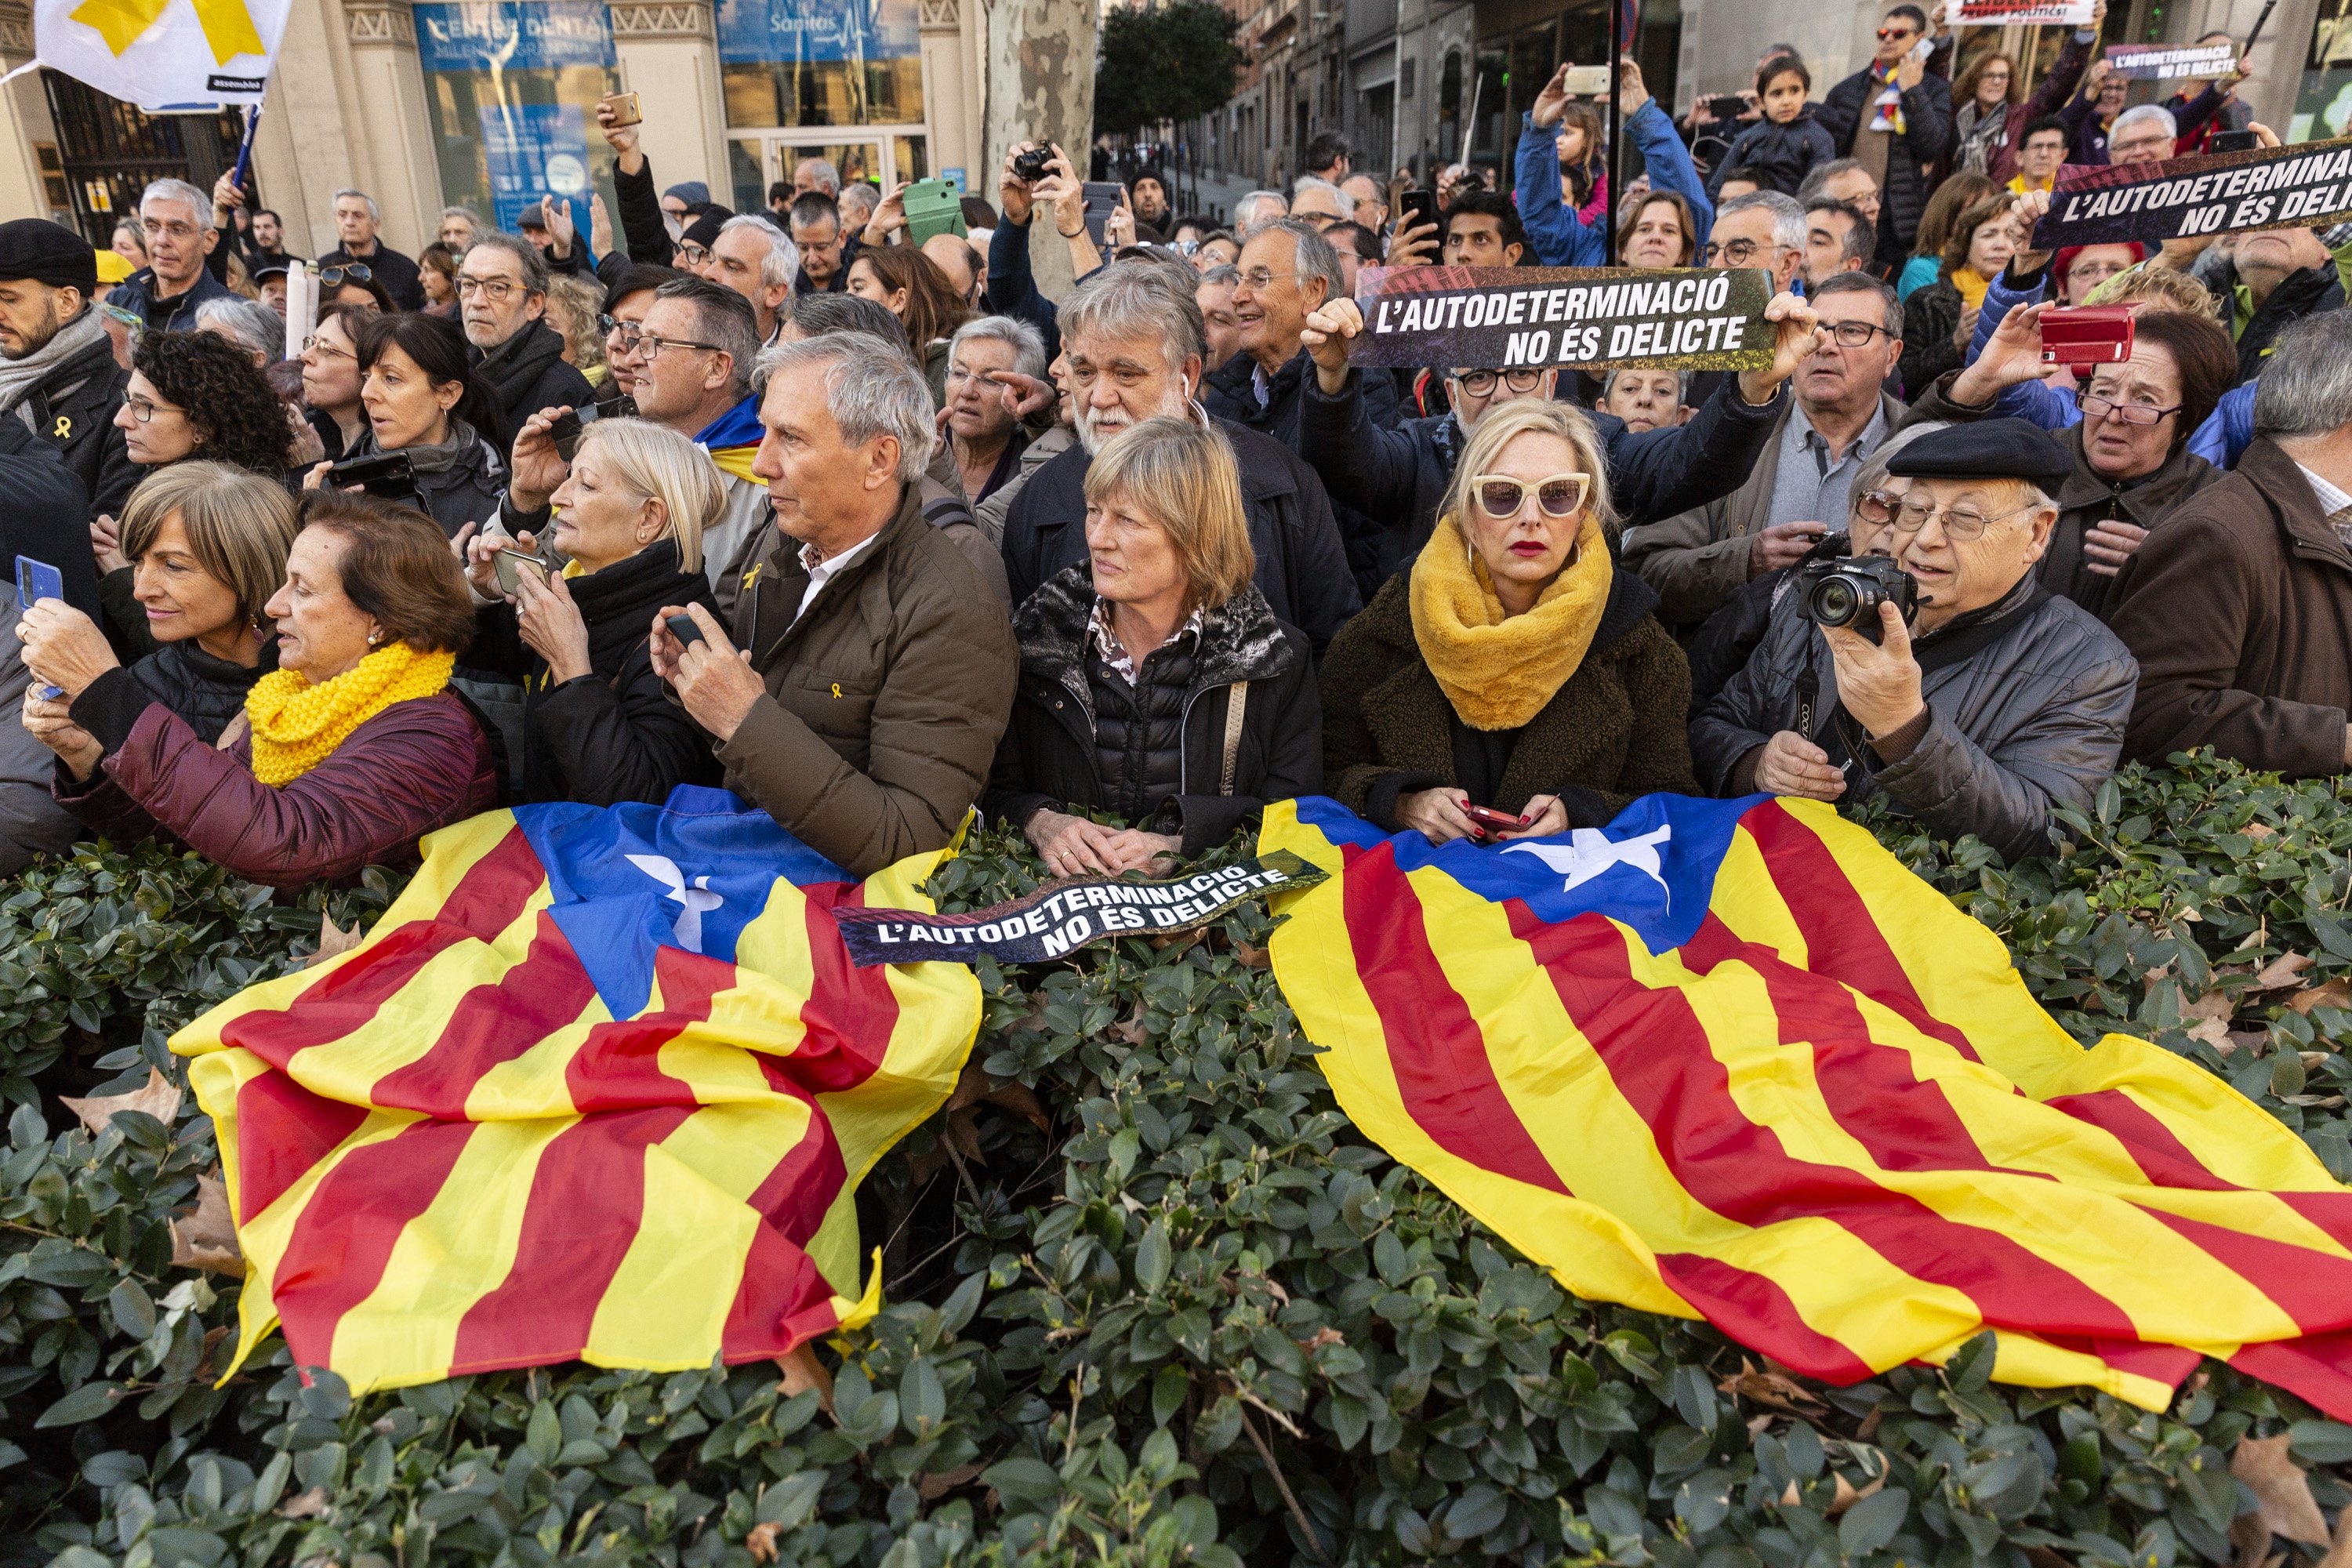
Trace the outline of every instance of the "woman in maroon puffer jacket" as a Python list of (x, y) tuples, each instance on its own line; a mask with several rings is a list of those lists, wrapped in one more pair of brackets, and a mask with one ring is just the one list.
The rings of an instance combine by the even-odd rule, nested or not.
[(116, 663), (103, 636), (86, 616), (56, 600), (41, 600), (19, 620), (26, 663), (37, 678), (25, 700), (25, 727), (59, 754), (53, 795), (89, 827), (122, 843), (153, 834), (183, 844), (240, 877), (286, 889), (320, 879), (352, 881), (366, 865), (413, 861), (420, 836), (497, 805), (494, 750), (471, 710), (446, 686), (451, 667), (475, 626), (471, 598), (440, 527), (421, 512), (354, 493), (326, 491), (306, 498), (305, 524), (288, 558), (286, 581), (264, 610), (276, 624), (279, 669), (256, 682), (243, 716), (212, 746)]

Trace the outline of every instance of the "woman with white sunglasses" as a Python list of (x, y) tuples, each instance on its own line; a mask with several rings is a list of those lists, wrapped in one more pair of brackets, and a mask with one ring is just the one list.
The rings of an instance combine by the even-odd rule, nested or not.
[(1391, 578), (1366, 610), (1333, 638), (1321, 669), (1327, 787), (1346, 804), (1391, 832), (1419, 830), (1433, 843), (1538, 837), (1605, 824), (1634, 796), (1656, 791), (1696, 793), (1685, 731), (1690, 681), (1684, 653), (1654, 616), (1656, 598), (1634, 574), (1615, 569), (1607, 541), (1612, 520), (1602, 453), (1589, 418), (1572, 406), (1549, 400), (1515, 400), (1491, 411), (1472, 429), (1429, 540), (1409, 573)]

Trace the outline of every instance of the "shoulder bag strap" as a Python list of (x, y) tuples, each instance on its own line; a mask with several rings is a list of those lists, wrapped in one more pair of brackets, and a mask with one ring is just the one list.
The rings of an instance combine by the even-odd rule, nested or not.
[(1234, 793), (1239, 752), (1242, 741), (1249, 680), (1240, 680), (1230, 686), (1223, 752), (1219, 795), (1230, 797)]

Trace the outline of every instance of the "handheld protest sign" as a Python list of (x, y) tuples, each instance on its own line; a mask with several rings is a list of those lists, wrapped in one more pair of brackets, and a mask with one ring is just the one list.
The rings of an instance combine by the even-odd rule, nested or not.
[(2319, 227), (2352, 215), (2352, 138), (2062, 173), (2052, 194), (2051, 207), (2035, 227), (2032, 247), (2038, 250), (2130, 241), (2157, 245), (2166, 240), (2293, 225)]
[(1764, 368), (1771, 363), (1776, 332), (1764, 315), (1771, 295), (1768, 273), (1760, 269), (1485, 268), (1436, 266), (1363, 269), (1357, 298), (1366, 326), (1349, 345), (1350, 363), (1369, 366), (1649, 368), (1735, 371)]
[(2210, 79), (2234, 74), (2238, 64), (2238, 52), (2234, 45), (2227, 42), (2217, 44), (2167, 45), (2158, 44), (2109, 46), (2105, 53), (2113, 76), (2127, 79)]
[(1949, 26), (2030, 26), (2065, 25), (2079, 27), (2089, 26), (2094, 9), (2094, 0), (1951, 0), (1946, 16)]

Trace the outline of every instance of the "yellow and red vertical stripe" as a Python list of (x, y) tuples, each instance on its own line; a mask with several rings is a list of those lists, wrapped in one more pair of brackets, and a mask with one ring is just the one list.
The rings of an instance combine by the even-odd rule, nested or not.
[(1681, 944), (1655, 952), (1604, 902), (1561, 921), (1472, 883), (1479, 849), (1408, 852), (1321, 800), (1271, 807), (1260, 843), (1319, 863), (1333, 880), (1285, 900), (1272, 962), (1343, 1108), (1367, 1133), (1583, 1296), (1706, 1321), (1795, 1370), (1844, 1383), (1908, 1361), (1939, 1363), (1986, 1328), (1997, 1332), (1996, 1378), (2031, 1385), (2089, 1384), (2157, 1409), (2202, 1354), (2220, 1357), (2352, 1418), (2352, 1199), (2297, 1137), (2219, 1079), (2148, 1043), (2114, 1035), (2084, 1051), (2024, 991), (2000, 941), (1910, 874), (1867, 834), (1816, 803), (1760, 801), (1745, 810), (1703, 889), (1707, 906)]
[(176, 1036), (202, 1105), (215, 1120), (247, 1268), (238, 1359), (280, 1322), (298, 1363), (331, 1366), (357, 1390), (576, 1358), (608, 1366), (679, 1369), (777, 1355), (871, 1309), (878, 1281), (860, 1293), (854, 1190), (875, 1159), (945, 1100), (976, 1036), (981, 996), (970, 970), (941, 963), (859, 970), (849, 963), (829, 910), (866, 900), (928, 910), (920, 886), (940, 856), (917, 856), (861, 883), (780, 878), (735, 942), (733, 962), (662, 945), (645, 1006), (614, 1018), (551, 910), (551, 879), (514, 814), (501, 811), (433, 835), (420, 872), (363, 945), (317, 968), (248, 989)]

